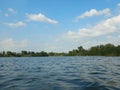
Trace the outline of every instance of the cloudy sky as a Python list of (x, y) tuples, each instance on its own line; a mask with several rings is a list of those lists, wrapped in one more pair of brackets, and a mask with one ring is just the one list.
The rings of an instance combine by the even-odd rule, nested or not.
[(92, 46), (97, 45), (109, 43), (116, 45), (120, 44), (120, 0), (0, 0), (0, 51), (6, 50), (15, 51), (27, 50), (30, 51), (46, 51), (51, 52), (49, 51), (62, 52), (66, 52), (73, 49), (78, 47), (79, 46), (83, 46), (84, 48), (88, 48)]

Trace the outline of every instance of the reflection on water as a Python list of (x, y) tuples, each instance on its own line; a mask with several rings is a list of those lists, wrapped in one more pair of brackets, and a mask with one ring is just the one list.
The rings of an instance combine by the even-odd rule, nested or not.
[(30, 58), (24, 57), (26, 58), (0, 58), (0, 90), (120, 90), (120, 57), (28, 57)]

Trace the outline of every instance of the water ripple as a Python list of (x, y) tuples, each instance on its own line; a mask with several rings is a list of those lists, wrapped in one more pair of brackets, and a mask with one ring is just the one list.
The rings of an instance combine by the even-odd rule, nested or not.
[(0, 58), (0, 90), (34, 90), (32, 89), (39, 90), (120, 90), (120, 57), (32, 57), (26, 57), (24, 58)]

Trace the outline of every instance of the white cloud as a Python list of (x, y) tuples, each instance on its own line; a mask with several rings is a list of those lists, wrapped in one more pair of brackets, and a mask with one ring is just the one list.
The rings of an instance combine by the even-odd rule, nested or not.
[(6, 25), (13, 28), (21, 27), (26, 26), (26, 23), (25, 23), (21, 21), (14, 23), (3, 23)]
[(80, 29), (76, 32), (71, 31), (71, 30), (66, 33), (65, 36), (65, 37), (73, 39), (77, 39), (89, 37), (96, 37), (104, 35), (106, 35), (114, 33), (120, 32), (120, 15), (116, 16), (115, 16), (111, 18), (110, 18), (99, 23), (92, 27), (88, 28), (82, 28)]
[(27, 14), (27, 17), (31, 20), (35, 21), (44, 22), (52, 24), (57, 24), (58, 22), (58, 21), (51, 19), (40, 13), (38, 14)]
[(118, 3), (117, 6), (120, 7), (120, 3)]
[(6, 51), (11, 50), (9, 51), (14, 51), (26, 48), (28, 44), (28, 41), (27, 40), (17, 41), (16, 41), (11, 38), (6, 38), (8, 39), (1, 40), (0, 43), (0, 50), (5, 50)]
[(13, 8), (8, 8), (8, 11), (14, 14), (17, 13)]
[(92, 9), (88, 11), (87, 11), (79, 16), (78, 15), (77, 20), (87, 17), (98, 16), (104, 15), (108, 15), (109, 17), (110, 13), (110, 9), (108, 8), (105, 9), (97, 11), (96, 9)]
[(81, 43), (82, 46), (85, 46), (85, 48), (89, 48), (89, 47), (98, 45), (102, 45), (110, 43), (115, 45), (119, 45), (120, 43), (120, 37), (119, 36), (117, 37), (110, 36), (112, 37), (107, 38), (109, 37), (99, 40), (101, 39), (96, 39), (86, 40)]

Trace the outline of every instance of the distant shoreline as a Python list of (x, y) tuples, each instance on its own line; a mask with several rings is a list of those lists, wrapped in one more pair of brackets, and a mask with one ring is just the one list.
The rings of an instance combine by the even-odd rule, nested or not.
[(21, 51), (20, 53), (9, 51), (1, 51), (0, 53), (0, 57), (41, 57), (56, 56), (120, 56), (120, 45), (116, 46), (112, 44), (111, 44), (107, 43), (109, 44), (103, 45), (94, 46), (86, 50), (87, 49), (85, 49), (81, 46), (80, 46), (76, 49), (71, 50), (73, 51), (68, 51), (67, 53), (61, 52), (63, 53), (51, 52), (47, 52), (43, 51), (39, 52), (29, 51)]
[(38, 57), (32, 56), (23, 56), (19, 57), (15, 56), (7, 56), (9, 57), (5, 56), (7, 57), (0, 57), (1, 58), (41, 58), (54, 57), (120, 57), (120, 56), (36, 56)]

